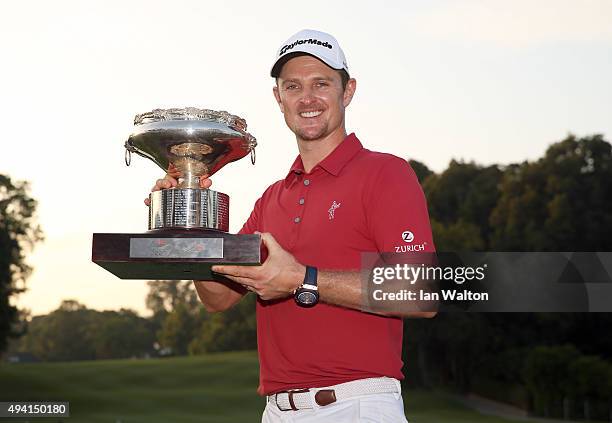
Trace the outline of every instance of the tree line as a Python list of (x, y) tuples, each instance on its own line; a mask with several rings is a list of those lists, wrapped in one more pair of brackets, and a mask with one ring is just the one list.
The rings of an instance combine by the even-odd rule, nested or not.
[[(612, 313), (450, 313), (439, 315), (431, 321), (406, 319), (404, 333), (407, 383), (412, 385), (443, 386), (463, 392), (474, 391), (505, 402), (512, 402), (538, 415), (557, 417), (612, 420), (612, 337), (608, 336), (612, 322)], [(483, 166), (472, 162), (452, 161), (443, 173), (435, 174), (418, 162), (411, 163), (422, 183), (428, 203), (437, 251), (612, 251), (612, 146), (600, 134), (579, 138), (569, 134), (565, 139), (550, 146), (541, 159), (516, 164)]]
[(48, 314), (33, 317), (28, 323), (26, 333), (11, 341), (6, 355), (37, 361), (63, 361), (130, 358), (143, 358), (200, 354), (210, 352), (256, 349), (255, 296), (251, 294), (226, 313), (209, 314), (200, 305), (191, 281), (150, 281), (146, 304), (152, 314), (149, 318), (140, 316), (134, 311), (127, 309), (116, 311), (99, 311), (90, 309), (74, 300), (64, 300), (57, 309)]

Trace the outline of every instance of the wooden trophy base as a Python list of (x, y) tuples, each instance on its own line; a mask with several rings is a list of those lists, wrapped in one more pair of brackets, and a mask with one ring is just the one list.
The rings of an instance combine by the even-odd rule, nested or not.
[(161, 280), (227, 280), (223, 277), (212, 273), (211, 266), (217, 264), (248, 265), (260, 265), (262, 257), (261, 252), (261, 235), (230, 234), (220, 231), (205, 229), (187, 229), (183, 230), (166, 229), (139, 233), (118, 234), (114, 233), (93, 233), (92, 261), (122, 279)]

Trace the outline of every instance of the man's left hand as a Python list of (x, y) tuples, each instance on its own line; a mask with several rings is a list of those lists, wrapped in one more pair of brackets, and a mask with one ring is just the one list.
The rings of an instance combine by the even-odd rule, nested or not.
[(303, 282), (306, 267), (296, 260), (294, 256), (282, 248), (270, 233), (261, 233), (263, 243), (268, 248), (268, 256), (265, 262), (259, 266), (250, 266), (216, 265), (212, 267), (213, 272), (218, 273), (242, 285), (247, 289), (254, 292), (264, 300), (280, 299), (290, 296)]

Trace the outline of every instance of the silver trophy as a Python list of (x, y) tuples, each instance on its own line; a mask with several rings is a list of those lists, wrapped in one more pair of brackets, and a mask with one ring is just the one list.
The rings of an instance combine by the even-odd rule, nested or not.
[(246, 131), (247, 127), (245, 120), (226, 112), (188, 107), (183, 109), (156, 109), (150, 112), (137, 115), (134, 120), (134, 130), (125, 143), (125, 162), (130, 166), (132, 153), (148, 158), (165, 171), (179, 178), (177, 187), (150, 193), (148, 232), (144, 234), (94, 234), (93, 251), (93, 261), (120, 277), (127, 279), (218, 279), (210, 271), (211, 265), (224, 263), (249, 265), (260, 264), (260, 251), (261, 239), (259, 235), (229, 235), (229, 195), (200, 187), (200, 178), (206, 175), (210, 177), (227, 164), (249, 155), (254, 165), (256, 139)]
[(174, 189), (167, 189), (151, 193), (150, 198), (149, 229), (178, 228), (203, 228), (229, 231), (229, 198), (226, 194), (206, 189), (200, 189), (199, 180), (204, 175), (211, 176), (227, 164), (242, 158), (250, 153), (253, 165), (255, 161), (256, 139), (246, 131), (247, 126), (245, 120), (225, 112), (192, 108), (163, 110), (159, 109), (136, 116), (134, 121), (135, 129), (125, 144), (126, 154), (126, 163), (129, 167), (132, 152), (150, 159), (165, 171), (175, 170), (179, 173), (178, 186)]

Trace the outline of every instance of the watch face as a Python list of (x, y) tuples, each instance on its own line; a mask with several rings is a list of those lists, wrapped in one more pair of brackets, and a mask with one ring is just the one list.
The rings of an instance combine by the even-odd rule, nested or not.
[(298, 302), (299, 303), (303, 305), (314, 305), (317, 301), (317, 297), (314, 292), (307, 291), (303, 291), (299, 293), (298, 292), (297, 298), (296, 298)]

